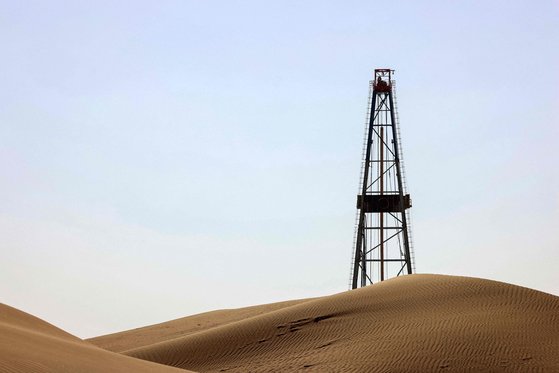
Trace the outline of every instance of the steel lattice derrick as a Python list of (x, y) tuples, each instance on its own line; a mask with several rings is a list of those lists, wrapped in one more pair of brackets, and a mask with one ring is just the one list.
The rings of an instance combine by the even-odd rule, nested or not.
[(400, 140), (394, 100), (392, 69), (376, 69), (374, 79), (371, 83), (370, 106), (367, 125), (364, 160), (357, 203), (357, 220), (356, 235), (352, 268), (351, 285), (353, 289), (396, 276), (412, 273), (409, 230), (406, 212), (411, 206), (411, 199), (403, 187), (403, 170), (400, 154)]

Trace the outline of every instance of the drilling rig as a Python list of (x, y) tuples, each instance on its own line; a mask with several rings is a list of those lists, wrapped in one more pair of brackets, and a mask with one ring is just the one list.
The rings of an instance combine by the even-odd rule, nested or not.
[(392, 277), (415, 273), (413, 261), (409, 209), (412, 205), (410, 196), (407, 192), (401, 146), (399, 122), (396, 106), (394, 70), (388, 69), (375, 69), (374, 78), (370, 83), (367, 117), (365, 128), (365, 137), (357, 202), (356, 222), (350, 283), (351, 288), (363, 287)]

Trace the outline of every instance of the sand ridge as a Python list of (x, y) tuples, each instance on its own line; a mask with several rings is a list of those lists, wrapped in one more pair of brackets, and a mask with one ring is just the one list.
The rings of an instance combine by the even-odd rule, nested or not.
[(5, 373), (81, 372), (88, 373), (115, 372), (147, 372), (163, 373), (184, 372), (186, 371), (137, 359), (103, 350), (76, 337), (42, 320), (6, 305), (0, 303), (0, 372)]
[(214, 311), (84, 341), (37, 318), (0, 303), (0, 372), (92, 372), (148, 372), (163, 373), (192, 371), (203, 372), (279, 372), (302, 371), (331, 372), (426, 372), (439, 371), (464, 372), (477, 371), (500, 372), (559, 372), (559, 297), (514, 285), (475, 278), (435, 275), (408, 275), (366, 287), (325, 297), (275, 303), (232, 310)]
[(87, 341), (99, 347), (115, 352), (121, 352), (181, 337), (201, 331), (242, 320), (311, 300), (311, 299), (294, 300), (234, 309), (228, 309), (212, 311), (185, 317), (161, 323), (148, 326), (88, 339)]
[(256, 372), (309, 370), (323, 372), (365, 372), (490, 371), (559, 371), (559, 297), (518, 286), (492, 281), (472, 278), (436, 275), (409, 275), (356, 290), (303, 302), (237, 321), (127, 351), (127, 355), (172, 366), (204, 372)]

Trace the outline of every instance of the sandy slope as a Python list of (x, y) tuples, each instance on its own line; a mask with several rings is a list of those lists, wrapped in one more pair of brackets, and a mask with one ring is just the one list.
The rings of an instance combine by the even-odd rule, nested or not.
[[(129, 350), (126, 354), (143, 359), (199, 371), (259, 372), (309, 370), (323, 372), (391, 372), (470, 371), (528, 371), (559, 372), (559, 297), (508, 284), (479, 279), (433, 275), (412, 275), (398, 278), (357, 290), (295, 304), (241, 320), (223, 324), (180, 337), (172, 330), (158, 332), (162, 342)], [(134, 333), (130, 332), (126, 337), (134, 339)], [(166, 338), (165, 333), (172, 335), (174, 339)]]
[(236, 309), (229, 309), (213, 311), (186, 317), (162, 323), (140, 328), (93, 338), (87, 340), (88, 342), (105, 349), (116, 352), (121, 352), (184, 336), (204, 330), (260, 315), (309, 300), (293, 300), (270, 304), (254, 306)]
[[(101, 349), (28, 314), (0, 304), (0, 372), (186, 372), (171, 366), (203, 372), (212, 371), (245, 372), (295, 371), (340, 372), (521, 371), (559, 372), (559, 297), (504, 283), (472, 278), (432, 275), (412, 275), (391, 280), (365, 288), (321, 298), (284, 302), (233, 310), (215, 311), (142, 328), (92, 339), (92, 343), (117, 351), (126, 351), (121, 354)], [(145, 360), (156, 362), (170, 366), (155, 364)]]
[(100, 349), (37, 318), (8, 306), (0, 304), (0, 372), (36, 373), (47, 372), (82, 372), (86, 373), (117, 372), (143, 372), (168, 373), (185, 371), (132, 358)]

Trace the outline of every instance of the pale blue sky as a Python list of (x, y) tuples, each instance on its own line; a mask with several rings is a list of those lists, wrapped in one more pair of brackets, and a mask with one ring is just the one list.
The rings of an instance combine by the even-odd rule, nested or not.
[(408, 183), (412, 193), (416, 266), (419, 272), (477, 276), (518, 284), (559, 295), (557, 228), (559, 224), (558, 128), (559, 80), (559, 3), (555, 1), (393, 1), (88, 1), (0, 1), (0, 300), (45, 319), (83, 338), (149, 324), (208, 310), (329, 294), (348, 289), (356, 195), (369, 80), (375, 67), (395, 68)]

